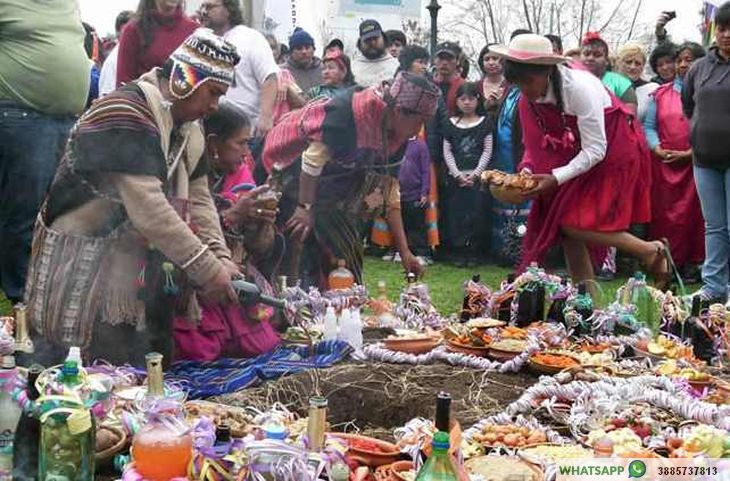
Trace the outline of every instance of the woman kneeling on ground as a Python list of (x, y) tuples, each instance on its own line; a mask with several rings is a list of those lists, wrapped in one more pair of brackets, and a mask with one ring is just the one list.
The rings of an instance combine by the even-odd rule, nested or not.
[(538, 182), (536, 187), (526, 193), (534, 202), (529, 216), (522, 267), (541, 261), (552, 246), (562, 241), (568, 268), (574, 282), (592, 280), (594, 275), (587, 244), (616, 247), (641, 260), (659, 283), (666, 284), (670, 273), (667, 246), (661, 241), (648, 242), (638, 239), (627, 231), (631, 223), (647, 223), (650, 217), (649, 190), (646, 180), (649, 176), (648, 149), (631, 111), (604, 87), (599, 79), (587, 72), (565, 66), (566, 58), (553, 54), (550, 40), (538, 35), (526, 34), (515, 37), (508, 46), (494, 46), (491, 50), (506, 59), (505, 75), (508, 81), (517, 85), (522, 92), (519, 109), (523, 130), (525, 151), (521, 167), (532, 172)]
[[(228, 247), (232, 254), (232, 261), (240, 267), (247, 281), (255, 283), (264, 294), (274, 296), (273, 288), (256, 265), (271, 264), (271, 254), (275, 238), (276, 198), (267, 186), (254, 187), (252, 158), (248, 149), (248, 141), (251, 135), (250, 121), (242, 111), (229, 102), (221, 103), (217, 112), (204, 120), (206, 140), (206, 154), (209, 165), (209, 183), (221, 220)], [(274, 315), (272, 308), (258, 304), (246, 306), (201, 300), (201, 321), (195, 324), (180, 316), (174, 319), (176, 358), (210, 362), (221, 357), (252, 357), (273, 350), (279, 343), (279, 338), (270, 323)]]

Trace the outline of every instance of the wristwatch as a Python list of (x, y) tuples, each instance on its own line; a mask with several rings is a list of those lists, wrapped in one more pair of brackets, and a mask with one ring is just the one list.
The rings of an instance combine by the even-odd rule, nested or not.
[(306, 211), (310, 211), (313, 209), (314, 205), (315, 204), (309, 203), (304, 203), (300, 202), (299, 204), (298, 202), (298, 207)]

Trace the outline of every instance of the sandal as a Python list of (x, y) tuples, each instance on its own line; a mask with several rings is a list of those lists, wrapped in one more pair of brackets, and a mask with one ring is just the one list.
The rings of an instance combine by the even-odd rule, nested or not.
[[(673, 260), (668, 240), (665, 238), (657, 239), (662, 243), (662, 247), (658, 248), (656, 254), (654, 261), (649, 265), (649, 271), (654, 279), (654, 287), (664, 292), (670, 288), (673, 278), (676, 278), (681, 293), (684, 293), (684, 284), (677, 268)], [(666, 262), (667, 269), (665, 272), (662, 268), (663, 262)]]

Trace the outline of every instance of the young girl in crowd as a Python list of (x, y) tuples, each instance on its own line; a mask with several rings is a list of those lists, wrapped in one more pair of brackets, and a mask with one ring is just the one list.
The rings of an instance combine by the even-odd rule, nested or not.
[(484, 247), (485, 239), (484, 234), (486, 221), (485, 197), (479, 186), (480, 175), (486, 169), (492, 154), (493, 126), (489, 118), (481, 114), (483, 99), (478, 85), (474, 83), (465, 83), (457, 89), (456, 100), (458, 115), (447, 120), (444, 129), (444, 158), (449, 172), (450, 194), (447, 202), (448, 218), (448, 231), (451, 239), (456, 265), (465, 266), (476, 260), (478, 246)]
[(426, 211), (428, 205), (431, 185), (431, 163), (427, 145), (423, 139), (415, 137), (408, 141), (406, 149), (399, 172), (399, 181), (401, 193), (401, 208), (404, 227), (411, 251), (424, 263), (429, 263), (429, 248), (427, 240)]

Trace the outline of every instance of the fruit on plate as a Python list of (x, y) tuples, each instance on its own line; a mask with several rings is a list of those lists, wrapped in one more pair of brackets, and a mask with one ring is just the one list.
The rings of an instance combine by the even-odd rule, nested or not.
[(709, 458), (722, 458), (728, 450), (730, 440), (727, 432), (708, 425), (700, 424), (692, 429), (685, 439), (683, 445), (687, 450), (694, 452), (702, 452)]
[(512, 448), (533, 444), (546, 442), (547, 438), (546, 433), (542, 430), (514, 425), (506, 425), (486, 424), (479, 433), (473, 435), (472, 440), (487, 447), (491, 447), (502, 446)]
[(679, 376), (684, 378), (690, 381), (697, 382), (708, 382), (712, 379), (709, 374), (692, 368), (684, 368), (679, 371)]
[(538, 353), (533, 355), (530, 359), (533, 362), (547, 366), (553, 367), (568, 368), (580, 365), (580, 362), (574, 357), (568, 355), (553, 353)]
[[(665, 357), (672, 359), (683, 359), (690, 360), (694, 358), (693, 353), (693, 347), (679, 343), (663, 335), (659, 335), (655, 341), (648, 342), (645, 350), (649, 353), (656, 356)], [(641, 345), (636, 346), (642, 349)]]
[(607, 432), (611, 432), (620, 429), (628, 428), (636, 434), (642, 440), (652, 435), (653, 430), (651, 426), (648, 422), (630, 418), (628, 420), (618, 417), (607, 420), (603, 428)]
[(642, 449), (642, 440), (632, 429), (625, 428), (616, 429), (609, 432), (603, 429), (594, 430), (590, 432), (586, 441), (589, 446), (594, 446), (600, 440), (607, 437), (613, 442), (614, 453), (619, 456)]
[(527, 338), (527, 330), (520, 328), (512, 326), (506, 326), (500, 330), (500, 337), (507, 339), (516, 339), (523, 340)]

